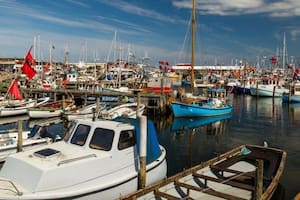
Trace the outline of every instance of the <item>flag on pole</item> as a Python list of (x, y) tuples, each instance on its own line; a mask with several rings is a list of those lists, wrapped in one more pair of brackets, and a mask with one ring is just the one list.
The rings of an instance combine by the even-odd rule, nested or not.
[(31, 54), (31, 52), (32, 46), (28, 51), (25, 57), (25, 61), (22, 68), (22, 72), (26, 74), (29, 80), (33, 78), (35, 74), (35, 70), (30, 66), (35, 65), (35, 61)]
[(26, 61), (30, 62), (29, 63), (29, 64), (34, 65), (35, 65), (35, 61), (31, 54), (31, 52), (32, 46), (31, 46), (26, 55), (25, 60)]
[(22, 68), (23, 74), (24, 72), (27, 76), (29, 80), (33, 78), (35, 74), (35, 71), (34, 70), (26, 60), (25, 63), (24, 63)]
[(18, 83), (17, 79), (15, 79), (12, 84), (9, 90), (9, 93), (13, 95), (16, 99), (21, 100), (22, 100), (22, 96), (20, 91), (18, 87)]

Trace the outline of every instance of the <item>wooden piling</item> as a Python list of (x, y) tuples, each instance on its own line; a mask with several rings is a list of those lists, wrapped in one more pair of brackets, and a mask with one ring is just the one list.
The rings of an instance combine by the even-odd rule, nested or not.
[(23, 151), (22, 146), (23, 148), (23, 138), (22, 134), (23, 130), (22, 125), (22, 120), (18, 120), (17, 125), (18, 123), (18, 133), (17, 152), (21, 152)]
[(275, 94), (276, 86), (273, 86), (273, 89), (272, 100), (274, 104), (274, 100)]
[(62, 109), (64, 110), (66, 108), (65, 97), (63, 94), (62, 99)]
[(263, 160), (256, 160), (257, 166), (256, 173), (256, 177), (255, 194), (255, 198), (256, 200), (260, 200), (262, 196), (263, 192)]
[(258, 81), (256, 81), (256, 98), (258, 98)]
[(146, 181), (146, 161), (147, 143), (147, 117), (145, 116), (140, 116), (140, 124), (141, 128), (140, 135), (140, 163), (139, 180), (139, 189), (141, 189), (145, 187)]

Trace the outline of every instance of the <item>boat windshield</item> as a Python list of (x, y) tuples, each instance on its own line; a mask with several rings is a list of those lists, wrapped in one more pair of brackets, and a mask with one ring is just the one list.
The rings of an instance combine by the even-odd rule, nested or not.
[(87, 138), (90, 131), (90, 127), (91, 128), (89, 125), (79, 124), (76, 129), (71, 139), (71, 143), (74, 144), (82, 146), (85, 144)]
[(114, 131), (109, 129), (97, 128), (96, 128), (93, 135), (89, 145), (90, 148), (95, 149), (109, 151), (111, 150), (114, 136)]

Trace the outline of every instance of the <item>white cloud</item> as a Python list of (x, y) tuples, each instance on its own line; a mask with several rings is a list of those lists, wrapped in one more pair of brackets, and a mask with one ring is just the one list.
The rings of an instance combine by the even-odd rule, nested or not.
[[(88, 8), (90, 8), (89, 4), (82, 2), (84, 1), (70, 0), (65, 0), (68, 2), (72, 4), (77, 5), (81, 7)], [(88, 2), (87, 0), (86, 2)]]
[[(197, 1), (197, 10), (202, 14), (216, 15), (227, 16), (249, 14), (266, 14), (272, 17), (291, 17), (300, 16), (300, 0), (275, 0), (271, 1), (267, 0), (212, 0), (210, 1)], [(177, 0), (173, 2), (173, 6), (180, 8), (191, 8), (191, 1), (187, 0), (181, 1)]]

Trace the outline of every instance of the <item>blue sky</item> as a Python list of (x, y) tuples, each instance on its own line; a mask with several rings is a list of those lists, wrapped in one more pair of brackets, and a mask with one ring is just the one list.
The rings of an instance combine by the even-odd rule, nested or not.
[[(185, 57), (181, 55), (187, 52), (190, 47), (184, 43), (190, 44), (186, 35), (190, 35), (188, 31), (188, 22), (190, 21), (192, 0), (0, 0), (0, 57), (23, 57), (30, 46), (34, 44), (34, 37), (39, 38), (40, 57), (45, 60), (49, 59), (49, 51), (51, 44), (55, 47), (52, 58), (56, 61), (63, 61), (65, 51), (69, 52), (69, 62), (76, 62), (85, 59), (92, 62), (96, 59), (100, 61), (114, 60), (113, 52), (117, 52), (117, 57), (124, 59), (130, 51), (136, 60), (140, 60), (145, 57), (150, 57), (148, 63), (158, 65), (158, 60), (166, 60), (173, 64), (177, 62), (186, 62)], [(258, 57), (266, 56), (268, 58), (279, 52), (283, 45), (283, 34), (286, 33), (286, 41), (288, 58), (299, 62), (300, 56), (300, 0), (197, 0), (197, 53), (196, 64), (213, 64), (218, 63), (229, 65), (236, 60), (246, 60), (251, 63), (255, 63)], [(118, 51), (111, 47), (116, 31)]]

